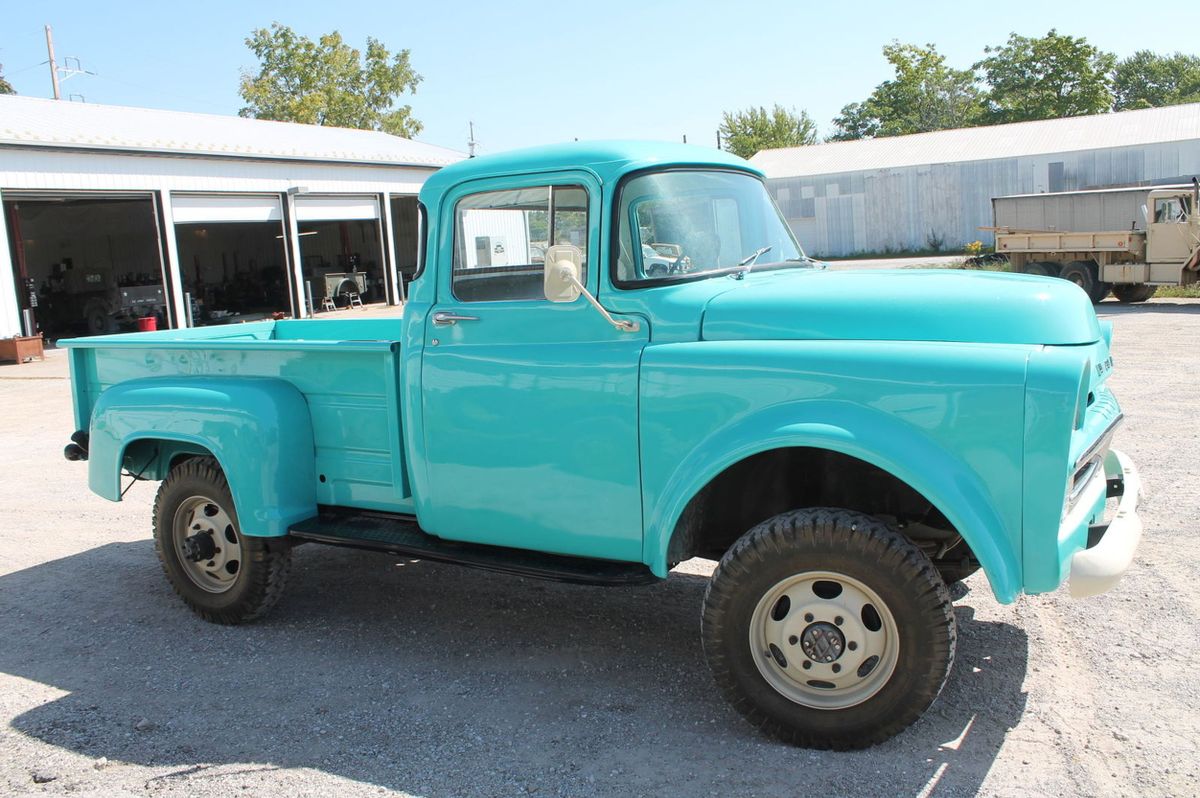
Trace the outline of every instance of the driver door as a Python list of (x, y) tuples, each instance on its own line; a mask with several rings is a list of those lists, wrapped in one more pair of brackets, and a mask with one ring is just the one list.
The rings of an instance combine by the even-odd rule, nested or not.
[(642, 555), (637, 389), (640, 354), (649, 337), (646, 326), (633, 333), (616, 330), (582, 297), (570, 303), (550, 303), (543, 294), (544, 252), (552, 244), (574, 244), (584, 252), (582, 281), (595, 295), (599, 282), (599, 187), (588, 174), (561, 174), (480, 181), (455, 192), (441, 211), (443, 228), (455, 231), (439, 241), (438, 299), (427, 316), (422, 364), (422, 407), (430, 499), (421, 506), (422, 527), (443, 538), (557, 553), (638, 562)]

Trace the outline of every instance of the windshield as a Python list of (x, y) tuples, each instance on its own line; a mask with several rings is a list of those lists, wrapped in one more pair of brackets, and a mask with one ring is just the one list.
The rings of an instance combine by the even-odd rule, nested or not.
[(619, 231), (616, 276), (617, 285), (628, 285), (650, 280), (658, 281), (791, 266), (809, 263), (760, 180), (749, 174), (730, 171), (677, 170), (639, 175), (623, 183), (617, 202)]

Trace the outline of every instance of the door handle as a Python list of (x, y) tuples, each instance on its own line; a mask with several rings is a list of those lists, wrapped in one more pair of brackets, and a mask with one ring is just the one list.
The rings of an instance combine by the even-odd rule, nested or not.
[(432, 319), (434, 326), (448, 326), (453, 325), (460, 321), (478, 321), (479, 317), (470, 315), (466, 315), (449, 312), (434, 312)]

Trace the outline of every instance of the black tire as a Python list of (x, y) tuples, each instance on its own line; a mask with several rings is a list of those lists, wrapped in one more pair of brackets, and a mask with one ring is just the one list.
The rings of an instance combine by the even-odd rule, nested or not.
[[(181, 598), (197, 615), (210, 622), (222, 624), (239, 624), (249, 622), (264, 615), (281, 597), (290, 569), (291, 559), (290, 542), (285, 539), (242, 536), (228, 483), (216, 460), (210, 457), (194, 457), (174, 467), (159, 488), (154, 505), (153, 524), (156, 550), (169, 582)], [(199, 568), (199, 563), (189, 565), (176, 541), (176, 516), (184, 508), (199, 500), (205, 501), (204, 511), (213, 506), (226, 515), (213, 517), (227, 518), (226, 531), (219, 536), (208, 534), (220, 546), (230, 546), (231, 554), (226, 555), (225, 566), (236, 561), (237, 568), (228, 573), (229, 585), (205, 588), (200, 585), (212, 581), (202, 575), (188, 576)]]
[(1107, 295), (1112, 285), (1100, 281), (1098, 275), (1096, 264), (1090, 261), (1073, 261), (1064, 266), (1058, 276), (1075, 284), (1085, 291), (1094, 304), (1102, 301)]
[(1024, 269), (1024, 273), (1038, 276), (1057, 277), (1059, 274), (1059, 264), (1053, 262), (1037, 261), (1026, 262)]
[[(785, 512), (752, 528), (723, 556), (705, 595), (701, 632), (705, 657), (717, 683), (727, 700), (751, 723), (768, 734), (790, 744), (821, 749), (845, 750), (866, 748), (890, 738), (912, 724), (936, 699), (949, 673), (954, 657), (956, 630), (951, 598), (937, 570), (919, 548), (885, 523), (864, 514), (836, 508), (818, 508)], [(851, 706), (819, 709), (788, 697), (764, 677), (764, 670), (774, 668), (779, 650), (761, 651), (751, 648), (752, 620), (782, 583), (810, 574), (822, 579), (821, 571), (856, 581), (875, 592), (895, 627), (894, 667), (874, 692)], [(830, 627), (811, 614), (777, 616), (782, 599), (768, 610), (771, 618), (782, 625), (808, 623), (800, 638), (792, 636), (784, 643), (793, 659), (782, 663), (776, 671), (792, 679), (809, 672), (791, 664), (808, 662), (807, 645), (816, 626)], [(867, 662), (855, 663), (869, 648), (867, 643), (852, 645), (855, 633), (847, 630), (839, 658), (846, 662), (845, 679), (867, 667), (868, 680), (873, 672)], [(830, 683), (808, 681), (798, 689), (811, 691)], [(837, 668), (837, 664), (817, 664), (818, 668)]]
[(82, 314), (86, 327), (86, 335), (96, 335), (105, 334), (115, 331), (116, 325), (111, 316), (111, 307), (107, 301), (100, 299), (92, 299), (86, 303)]
[(1112, 286), (1112, 292), (1117, 299), (1123, 303), (1138, 303), (1147, 301), (1154, 296), (1157, 290), (1157, 286), (1144, 284), (1120, 284)]

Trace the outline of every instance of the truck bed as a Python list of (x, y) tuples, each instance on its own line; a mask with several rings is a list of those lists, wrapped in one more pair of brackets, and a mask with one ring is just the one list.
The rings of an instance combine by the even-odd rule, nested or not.
[(400, 405), (398, 398), (401, 364), (399, 319), (365, 319), (357, 320), (294, 320), (91, 337), (58, 342), (69, 350), (76, 428), (86, 430), (97, 398), (105, 390), (118, 382), (149, 377), (235, 375), (275, 377), (293, 384), (304, 396), (312, 416), (317, 472), (322, 478), (316, 487), (318, 503), (405, 513), (414, 510), (403, 455)]
[(1144, 250), (1146, 234), (1134, 231), (1068, 232), (1038, 231), (1008, 231), (1003, 228), (996, 228), (996, 251), (1003, 253), (1042, 252), (1071, 252), (1104, 251), (1137, 253)]

